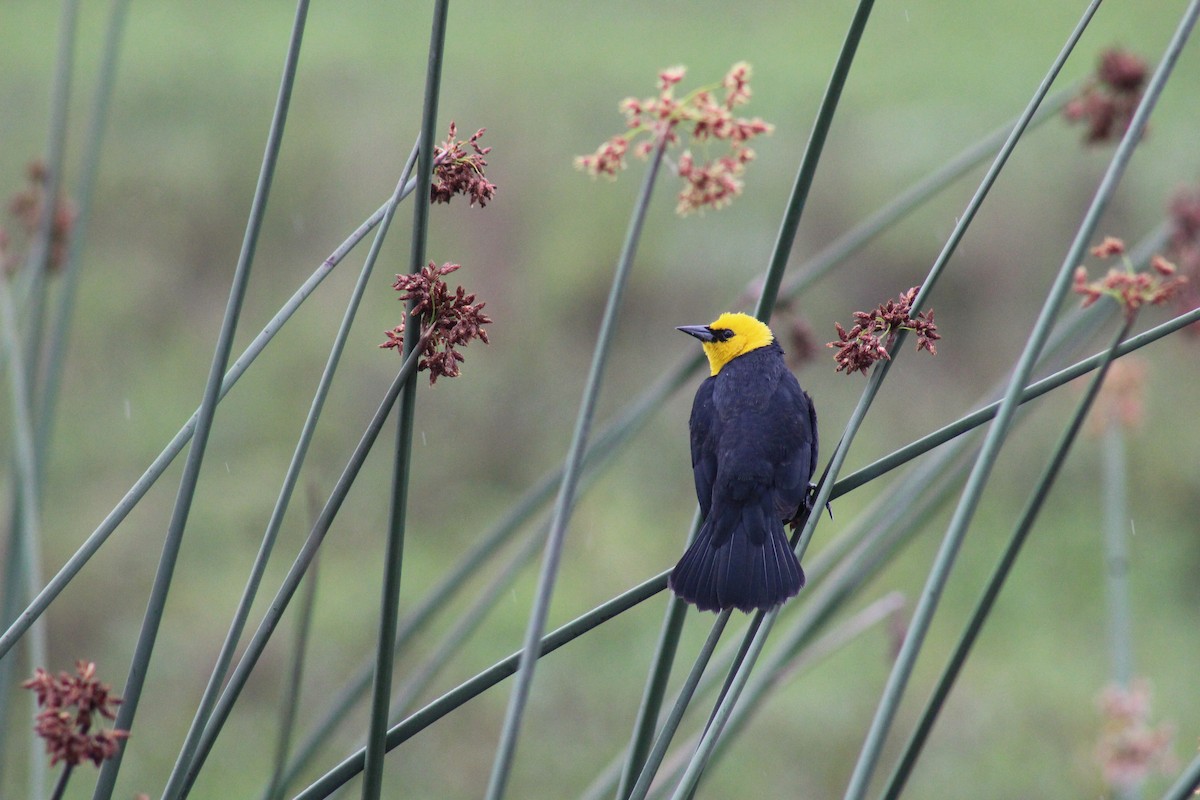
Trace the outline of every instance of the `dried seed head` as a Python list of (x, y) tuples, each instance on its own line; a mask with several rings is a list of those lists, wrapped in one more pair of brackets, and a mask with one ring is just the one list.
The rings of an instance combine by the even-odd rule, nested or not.
[[(492, 319), (481, 311), (487, 305), (483, 302), (475, 303), (475, 294), (469, 294), (459, 285), (452, 295), (442, 277), (459, 269), (461, 265), (448, 263), (439, 267), (432, 261), (419, 272), (411, 275), (397, 275), (393, 287), (401, 293), (398, 299), (412, 301), (411, 316), (418, 320), (424, 341), (418, 371), (428, 371), (431, 385), (440, 377), (457, 377), (460, 373), (458, 365), (465, 358), (456, 350), (477, 339), (489, 344), (488, 335), (483, 326), (491, 323)], [(385, 332), (386, 340), (379, 347), (403, 352), (406, 324), (404, 317), (396, 327)]]
[(936, 356), (935, 342), (941, 338), (934, 321), (933, 310), (913, 314), (913, 305), (921, 287), (916, 286), (900, 294), (897, 300), (890, 300), (877, 306), (872, 312), (854, 311), (855, 325), (847, 332), (839, 323), (834, 324), (839, 340), (827, 343), (827, 347), (836, 348), (835, 359), (838, 372), (866, 374), (869, 368), (878, 360), (890, 360), (888, 349), (892, 336), (900, 330), (913, 331), (917, 337), (917, 351), (925, 350)]

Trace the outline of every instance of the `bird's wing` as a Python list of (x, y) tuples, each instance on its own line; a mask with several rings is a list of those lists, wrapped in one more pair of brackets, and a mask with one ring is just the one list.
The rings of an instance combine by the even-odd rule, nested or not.
[(807, 392), (800, 390), (807, 404), (808, 412), (809, 430), (811, 434), (810, 472), (810, 482), (816, 474), (819, 445), (817, 418), (815, 406)]
[(791, 518), (807, 499), (810, 483), (816, 467), (817, 453), (817, 436), (815, 414), (810, 398), (800, 387), (797, 381), (788, 373), (778, 384), (771, 406), (779, 412), (772, 418), (774, 443), (777, 456), (774, 487), (777, 509), (783, 518)]
[(713, 400), (714, 378), (710, 377), (703, 382), (696, 393), (689, 423), (692, 464), (696, 491), (702, 514), (707, 517), (711, 509), (713, 487), (717, 473), (717, 430), (721, 424), (715, 412)]

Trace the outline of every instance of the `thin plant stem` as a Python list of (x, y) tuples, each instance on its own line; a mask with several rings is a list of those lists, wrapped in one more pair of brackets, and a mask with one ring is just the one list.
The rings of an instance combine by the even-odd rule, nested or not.
[(778, 616), (779, 608), (759, 613), (762, 621), (750, 641), (750, 646), (745, 652), (743, 667), (733, 670), (733, 679), (726, 687), (727, 692), (710, 721), (673, 795), (673, 800), (682, 800), (692, 794), (719, 738), (724, 725), (751, 673), (749, 666), (756, 661), (764, 645), (771, 628)]
[[(1120, 421), (1110, 418), (1103, 436), (1103, 545), (1105, 582), (1108, 616), (1108, 638), (1110, 653), (1110, 667), (1113, 683), (1125, 691), (1131, 688), (1134, 673), (1132, 619), (1129, 578), (1129, 551), (1127, 532), (1129, 521), (1124, 430)], [(1139, 800), (1142, 796), (1142, 780), (1129, 783), (1120, 783), (1113, 788), (1116, 800)]]
[[(0, 348), (9, 353), (8, 381), (12, 407), (17, 496), (20, 514), (14, 521), (18, 527), (20, 547), (19, 553), (9, 554), (15, 561), (19, 557), (26, 579), (19, 583), (33, 587), (40, 581), (41, 557), (41, 532), (38, 469), (39, 454), (36, 450), (33, 424), (30, 414), (30, 387), (19, 340), (16, 313), (7, 277), (0, 274)], [(32, 798), (43, 798), (47, 766), (45, 755), (35, 742), (29, 753), (29, 791)], [(46, 637), (43, 622), (35, 627), (28, 653), (30, 675), (36, 667), (47, 667)], [(33, 713), (37, 714), (38, 706), (36, 696), (33, 700)]]
[[(797, 269), (794, 275), (783, 282), (780, 289), (780, 296), (785, 300), (794, 299), (838, 265), (844, 262), (873, 239), (982, 162), (1004, 144), (1020, 121), (1020, 117), (1005, 123), (898, 194), (866, 218), (811, 257)], [(1058, 118), (1058, 114), (1070, 99), (1078, 93), (1078, 87), (1073, 87), (1059, 92), (1043, 102), (1028, 123), (1028, 129), (1048, 120)]]
[(961, 637), (924, 710), (921, 718), (881, 796), (893, 800), (899, 797), (939, 714), (1012, 569), (1057, 478), (1090, 408), (1093, 404), (1121, 342), (1128, 336), (1134, 319), (1128, 317), (1105, 353), (1105, 358), (1097, 369), (1039, 479), (1004, 552), (993, 571)]
[[(199, 417), (198, 408), (120, 501), (23, 612), (11, 624), (0, 638), (0, 663), (6, 654), (86, 564), (170, 465), (194, 435)], [(274, 337), (327, 276), (384, 216), (390, 201), (379, 208), (320, 265), (293, 294), (230, 367), (223, 380), (219, 396), (222, 400)], [(406, 187), (405, 194), (412, 192), (412, 181)]]
[[(482, 535), (472, 549), (459, 561), (409, 614), (401, 624), (392, 651), (399, 653), (417, 633), (424, 628), (436, 612), (446, 607), (451, 597), (466, 586), (470, 576), (482, 567), (538, 510), (543, 504), (553, 498), (555, 488), (561, 480), (561, 469), (548, 474), (525, 494), (493, 529)], [(290, 783), (323, 743), (327, 742), (331, 733), (369, 686), (373, 673), (373, 659), (361, 666), (332, 701), (296, 751), (285, 773), (285, 782)], [(603, 464), (616, 453), (620, 445), (640, 428), (633, 419), (629, 424), (616, 423), (596, 439), (585, 460), (585, 474), (595, 475)], [(624, 421), (636, 416), (643, 422), (648, 415), (639, 404), (627, 410)]]
[(31, 398), (35, 397), (40, 384), (41, 356), (49, 263), (51, 255), (51, 240), (62, 183), (66, 154), (70, 95), (79, 7), (79, 0), (63, 0), (51, 98), (46, 150), (43, 206), (27, 255), (24, 271), (29, 281), (29, 293), (23, 305), (29, 310), (25, 354), (26, 382), (33, 392)]
[(524, 542), (496, 576), (492, 579), (466, 611), (460, 616), (442, 641), (421, 666), (413, 670), (393, 701), (389, 717), (389, 726), (397, 724), (409, 713), (410, 707), (482, 622), (488, 613), (495, 609), (497, 598), (511, 586), (516, 577), (532, 559), (544, 543), (546, 531), (542, 530)]
[[(388, 730), (387, 747), (393, 749), (445, 716), (517, 672), (525, 650), (514, 653), (438, 698)], [(543, 657), (648, 599), (665, 589), (669, 572), (664, 571), (591, 610), (543, 637), (540, 642), (539, 657)], [(316, 800), (327, 797), (362, 771), (366, 753), (359, 749), (296, 796), (293, 800)]]
[[(26, 602), (26, 592), (32, 593), (33, 589), (25, 579), (26, 568), (21, 518), (23, 514), (19, 497), (23, 490), (16, 478), (20, 470), (14, 469), (12, 478), (9, 482), (10, 509), (8, 533), (5, 542), (5, 561), (0, 579), (0, 625), (7, 626)], [(0, 719), (9, 720), (8, 709), (13, 696), (14, 676), (18, 659), (0, 657)], [(0, 725), (0, 763), (6, 763), (5, 756), (10, 726)]]
[[(26, 415), (25, 424), (32, 439), (28, 444), (37, 448), (34, 413), (39, 393), (44, 341), (43, 333), (53, 232), (65, 168), (70, 95), (79, 11), (79, 0), (63, 0), (51, 95), (44, 168), (42, 208), (27, 254), (24, 271), (30, 289), (22, 304), (27, 311), (23, 365), (24, 396), (19, 401)], [(41, 583), (40, 508), (24, 508), (26, 502), (39, 499), (44, 452), (35, 449), (26, 465), (33, 470), (23, 472), (27, 487), (19, 488), (14, 498), (18, 513), (14, 518), (23, 539), (21, 550), (27, 573), (21, 581), (31, 590)], [(31, 746), (29, 756), (29, 796), (35, 800), (44, 797), (47, 774), (46, 758), (39, 748)], [(45, 627), (40, 625), (34, 629), (29, 654), (33, 666), (44, 666), (47, 650)], [(5, 309), (15, 323), (12, 309)], [(15, 359), (11, 368), (16, 369), (19, 361)], [(16, 347), (20, 348), (18, 333)]]
[(95, 184), (99, 169), (101, 151), (107, 129), (109, 103), (113, 94), (117, 63), (130, 0), (113, 0), (92, 98), (92, 108), (84, 144), (78, 187), (74, 197), (77, 211), (72, 227), (66, 258), (59, 281), (58, 303), (51, 321), (48, 355), (39, 401), (36, 435), (39, 453), (48, 447), (54, 423), (59, 389), (81, 271), (82, 258), (91, 211)]
[(687, 613), (687, 604), (678, 597), (672, 596), (669, 600), (649, 679), (646, 686), (641, 706), (646, 712), (639, 715), (629, 753), (623, 764), (617, 789), (617, 798), (629, 798), (654, 743), (653, 736), (680, 640), (684, 618)]
[(284, 690), (273, 771), (266, 795), (273, 800), (283, 800), (287, 788), (280, 780), (290, 750), (302, 688), (304, 667), (315, 602), (319, 570), (319, 558), (314, 561), (308, 574), (296, 624), (296, 633), (292, 651), (291, 666)]
[[(86, 135), (75, 199), (77, 213), (72, 226), (66, 259), (58, 278), (58, 303), (52, 316), (41, 388), (33, 414), (34, 434), (34, 452), (38, 454), (36, 484), (40, 487), (46, 471), (62, 370), (66, 359), (68, 335), (79, 278), (81, 259), (100, 160), (101, 145), (106, 128), (108, 103), (111, 98), (121, 35), (124, 29), (128, 0), (114, 0), (106, 31), (93, 99), (92, 111)], [(17, 601), (27, 586), (31, 593), (42, 584), (40, 559), (35, 545), (30, 557), (37, 560), (37, 568), (15, 578), (12, 571), (7, 575), (0, 623), (6, 627), (17, 614)], [(60, 142), (50, 149), (66, 152), (61, 140), (65, 132), (67, 91), (56, 88), (55, 114), (59, 115), (63, 131), (54, 135)], [(45, 636), (35, 624), (33, 640), (34, 661), (45, 664)], [(14, 660), (0, 658), (0, 688), (11, 685)], [(57, 201), (47, 198), (42, 223), (48, 233)], [(14, 534), (18, 536), (24, 528), (16, 519), (24, 513), (24, 501), (13, 502)], [(66, 62), (58, 61), (63, 83), (69, 79), (72, 47), (66, 47)], [(27, 549), (23, 546), (9, 550), (14, 571), (23, 561)], [(6, 719), (8, 692), (0, 690), (0, 720)], [(0, 726), (0, 764), (5, 760), (6, 726)], [(63, 157), (51, 157), (53, 176), (61, 176)], [(72, 2), (70, 12), (73, 26), (78, 4)], [(32, 757), (44, 764), (44, 757), (34, 748)], [(55, 182), (55, 195), (61, 190), (61, 182)], [(43, 249), (39, 258), (43, 261), (49, 250)], [(34, 790), (32, 796), (40, 796), (40, 790)], [(31, 341), (31, 353), (37, 353)]]
[(352, 292), (318, 384), (249, 576), (223, 643), (163, 794), (166, 799), (177, 797), (181, 788), (184, 774), (219, 695), (243, 632), (301, 471), (363, 295), (368, 285), (383, 242), (414, 165), (415, 152), (414, 148), (376, 232), (371, 246)]
[[(361, 797), (365, 800), (377, 800), (382, 796), (383, 771), (394, 662), (393, 644), (397, 631), (411, 464), (412, 439), (416, 401), (416, 377), (413, 373), (402, 393), (397, 413), (398, 419), (394, 457), (390, 515), (384, 561), (371, 709), (367, 736), (366, 759)], [(425, 266), (434, 146), (449, 0), (437, 0), (434, 6), (418, 154), (417, 199), (414, 203), (410, 271), (415, 274)], [(415, 337), (409, 337), (405, 344), (409, 352), (415, 352)], [(407, 313), (411, 315), (417, 302), (415, 298), (408, 301)]]
[(180, 798), (186, 797), (254, 668), (324, 539), (409, 377), (416, 371), (420, 349), (419, 345), (404, 361), (350, 457), (343, 471), (257, 629), (247, 644), (210, 716), (187, 771)]
[(1072, 272), (1079, 262), (1100, 218), (1120, 179), (1186, 39), (1192, 28), (1200, 2), (1194, 0), (1190, 5), (1168, 47), (1167, 54), (1152, 77), (1125, 134), (1120, 143), (1049, 292), (1025, 347), (1017, 363), (1000, 407), (969, 477), (931, 570), (900, 652), (891, 672), (845, 794), (846, 800), (860, 800), (865, 794), (892, 722), (961, 543), (968, 529), (983, 490), (1013, 420), (1021, 395), (1069, 288)]
[(1113, 681), (1123, 688), (1129, 688), (1133, 677), (1132, 617), (1130, 604), (1129, 569), (1129, 550), (1127, 536), (1127, 528), (1129, 521), (1124, 428), (1118, 420), (1109, 419), (1103, 438), (1103, 489), (1105, 582), (1108, 605), (1110, 658)]
[(51, 796), (51, 800), (61, 800), (65, 795), (66, 788), (73, 771), (74, 765), (67, 762), (64, 766), (63, 771), (58, 780)]
[[(66, 259), (58, 279), (58, 304), (50, 322), (50, 335), (38, 406), (32, 413), (34, 428), (34, 452), (38, 454), (36, 483), (40, 487), (46, 471), (60, 379), (67, 352), (67, 340), (79, 279), (81, 258), (100, 160), (101, 145), (106, 128), (108, 103), (112, 95), (116, 63), (129, 0), (114, 0), (105, 36), (88, 130), (84, 139), (84, 148), (75, 199), (77, 212), (72, 228)], [(20, 576), (16, 569), (23, 561), (24, 547), (10, 549), (12, 570), (6, 574), (0, 625), (7, 627), (17, 612), (17, 602), (28, 584), (30, 591), (41, 584), (40, 562), (37, 570)], [(11, 686), (14, 661), (0, 658), (0, 686)], [(22, 512), (23, 502), (13, 502), (13, 533), (19, 535), (22, 528), (17, 519)], [(0, 763), (4, 763), (7, 726), (0, 726)], [(8, 692), (0, 690), (0, 719), (6, 719)], [(70, 68), (69, 62), (65, 67), (68, 80)], [(66, 54), (70, 60), (71, 47)]]
[(696, 658), (669, 714), (662, 726), (652, 748), (646, 757), (640, 773), (628, 796), (630, 800), (644, 800), (673, 737), (695, 693), (722, 633), (732, 613), (728, 608), (718, 614), (703, 647)]
[[(735, 675), (748, 655), (750, 644), (762, 623), (764, 617), (760, 612), (753, 616), (750, 624), (747, 628), (732, 660), (726, 671), (726, 675), (701, 735), (707, 732), (713, 723), (717, 710), (729, 692)], [(793, 540), (792, 544), (793, 548), (795, 544)]]
[[(676, 655), (687, 610), (687, 603), (673, 594), (669, 597), (658, 641), (636, 720), (628, 751), (620, 775), (616, 792), (616, 800), (624, 800), (629, 797), (642, 770), (654, 741), (656, 728)], [(695, 512), (688, 539), (689, 546), (699, 529), (702, 518), (698, 507)]]
[(537, 657), (557, 573), (567, 526), (574, 503), (576, 488), (594, 412), (616, 326), (616, 319), (640, 238), (651, 196), (667, 143), (665, 135), (658, 140), (635, 205), (602, 320), (595, 350), (555, 506), (533, 608), (530, 615), (521, 664), (510, 699), (486, 794), (487, 800), (500, 800), (504, 795), (515, 753), (524, 711), (532, 683)]
[(1200, 754), (1193, 759), (1181, 773), (1176, 781), (1163, 796), (1163, 800), (1190, 800), (1200, 786)]
[[(160, 625), (214, 418), (222, 379), (228, 363), (243, 302), (249, 283), (250, 272), (272, 182), (288, 114), (309, 0), (299, 0), (275, 109), (269, 132), (261, 169), (217, 344), (204, 390), (195, 435), (189, 452), (140, 633), (114, 725), (117, 729), (131, 731)], [(94, 795), (95, 800), (110, 800), (126, 749), (122, 745), (114, 757), (103, 762)]]
[[(793, 652), (776, 667), (768, 670), (765, 663), (756, 679), (763, 683), (763, 699), (777, 689), (843, 649), (894, 616), (904, 607), (904, 596), (899, 592), (892, 592), (875, 600), (820, 637), (802, 651)], [(709, 761), (710, 768), (730, 746), (731, 734), (744, 728), (762, 706), (761, 701), (751, 704), (743, 702), (738, 705), (726, 725), (726, 734), (718, 742)], [(691, 753), (698, 744), (702, 733), (697, 733), (681, 746), (664, 764), (664, 773), (670, 777), (682, 772)], [(749, 684), (743, 696), (749, 696), (752, 688)]]
[(837, 59), (816, 117), (784, 215), (756, 309), (756, 316), (765, 323), (769, 320), (795, 239), (806, 202), (842, 92), (873, 6), (875, 0), (860, 0)]

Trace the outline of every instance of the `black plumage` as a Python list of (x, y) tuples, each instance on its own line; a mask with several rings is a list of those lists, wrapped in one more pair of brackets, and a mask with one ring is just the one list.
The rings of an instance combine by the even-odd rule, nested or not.
[[(805, 576), (788, 540), (784, 524), (806, 509), (817, 456), (817, 431), (814, 405), (784, 363), (783, 352), (766, 331), (768, 343), (738, 354), (723, 364), (713, 361), (718, 373), (704, 380), (696, 394), (690, 419), (691, 451), (696, 491), (705, 522), (670, 576), (670, 586), (677, 595), (704, 611), (737, 608), (744, 611), (774, 607), (798, 593), (805, 583)], [(704, 331), (715, 332), (713, 327), (680, 329), (705, 340)], [(718, 343), (734, 334), (716, 329)]]

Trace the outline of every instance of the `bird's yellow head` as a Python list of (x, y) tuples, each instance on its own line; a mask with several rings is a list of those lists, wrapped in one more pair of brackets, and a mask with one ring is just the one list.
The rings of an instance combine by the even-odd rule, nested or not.
[(710, 364), (711, 374), (715, 376), (731, 360), (742, 354), (771, 344), (774, 340), (773, 334), (767, 325), (749, 315), (742, 313), (723, 313), (712, 323), (706, 326), (682, 326), (677, 329), (700, 339)]

